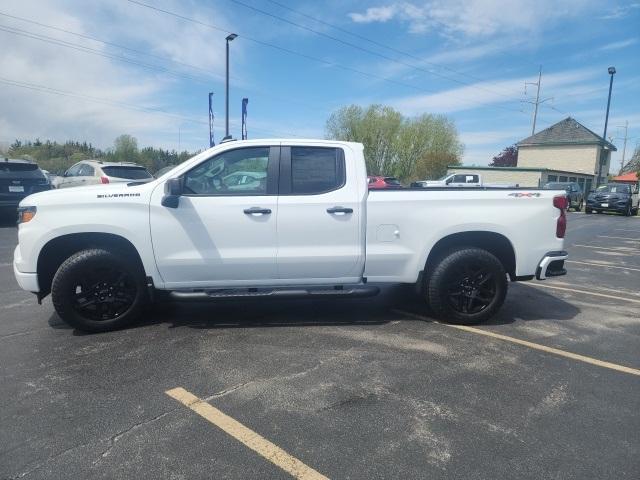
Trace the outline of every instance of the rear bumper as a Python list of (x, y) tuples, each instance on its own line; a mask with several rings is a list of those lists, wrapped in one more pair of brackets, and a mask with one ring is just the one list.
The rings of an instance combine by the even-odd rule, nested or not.
[(568, 253), (565, 251), (552, 251), (554, 252), (549, 252), (543, 257), (538, 266), (536, 272), (536, 279), (540, 280), (544, 280), (549, 277), (552, 277), (566, 275), (567, 271), (564, 267), (564, 262), (568, 257)]

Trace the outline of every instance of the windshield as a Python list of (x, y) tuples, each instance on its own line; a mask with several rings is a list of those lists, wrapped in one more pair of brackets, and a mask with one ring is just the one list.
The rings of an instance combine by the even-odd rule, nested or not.
[(35, 163), (9, 162), (0, 162), (0, 178), (10, 178), (14, 179), (21, 178), (28, 178), (32, 179), (37, 178), (42, 178), (45, 176)]
[(110, 177), (127, 179), (136, 180), (140, 180), (144, 179), (153, 178), (151, 174), (143, 167), (131, 166), (105, 166), (101, 168), (105, 174)]
[(401, 183), (397, 178), (391, 177), (385, 177), (385, 182), (390, 185), (401, 185)]
[(602, 185), (596, 189), (596, 192), (601, 193), (630, 193), (630, 189), (629, 185)]

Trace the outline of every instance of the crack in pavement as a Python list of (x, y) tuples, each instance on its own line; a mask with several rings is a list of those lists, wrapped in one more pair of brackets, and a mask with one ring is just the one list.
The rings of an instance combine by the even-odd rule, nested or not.
[(98, 458), (92, 462), (93, 466), (97, 465), (102, 459), (110, 455), (111, 450), (114, 448), (116, 443), (124, 436), (131, 432), (165, 417), (179, 408), (175, 408), (163, 413), (152, 418), (135, 424), (111, 436), (109, 440), (110, 444), (106, 450), (104, 450)]

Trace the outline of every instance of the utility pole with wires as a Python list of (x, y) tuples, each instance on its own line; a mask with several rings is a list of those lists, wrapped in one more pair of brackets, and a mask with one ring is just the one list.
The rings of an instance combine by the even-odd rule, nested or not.
[(538, 82), (525, 82), (525, 96), (527, 93), (527, 85), (536, 85), (536, 99), (534, 102), (532, 101), (523, 100), (524, 102), (534, 104), (534, 110), (532, 124), (532, 131), (531, 135), (534, 135), (536, 126), (538, 110), (539, 105), (549, 100), (553, 100), (553, 97), (549, 97), (540, 101), (541, 78), (542, 74), (542, 67), (540, 64)]
[(626, 148), (628, 139), (628, 121), (627, 119), (624, 126), (618, 126), (618, 128), (624, 128), (625, 133), (623, 139), (623, 148), (622, 157), (621, 161), (620, 168), (618, 175), (622, 175), (625, 165)]

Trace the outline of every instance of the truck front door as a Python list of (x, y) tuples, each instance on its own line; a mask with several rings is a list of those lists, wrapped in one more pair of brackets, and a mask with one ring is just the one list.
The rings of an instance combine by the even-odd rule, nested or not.
[(363, 207), (367, 187), (364, 181), (359, 186), (354, 160), (340, 147), (283, 145), (281, 154), (277, 228), (278, 232), (278, 251), (277, 258), (279, 279), (289, 279), (294, 283), (345, 283), (360, 281), (364, 268), (364, 214)]
[[(278, 215), (277, 188), (279, 147), (259, 146), (226, 150), (200, 163), (182, 175), (183, 191), (177, 208), (162, 207), (163, 184), (154, 191), (150, 207), (150, 219), (153, 248), (157, 266), (167, 288), (202, 286), (241, 286), (272, 282), (277, 276), (276, 262), (277, 242), (276, 220)], [(238, 176), (248, 180), (239, 182)]]

